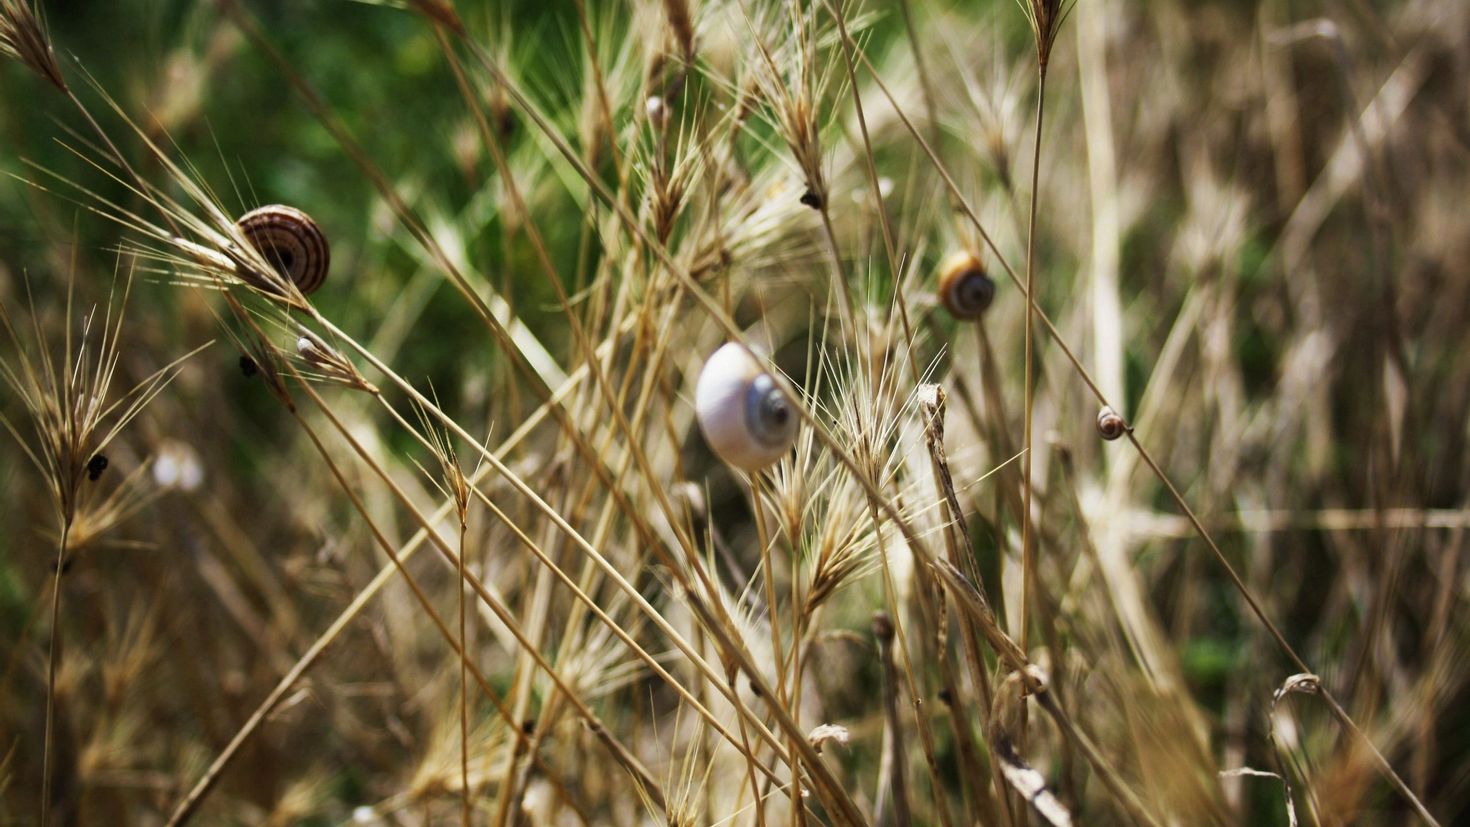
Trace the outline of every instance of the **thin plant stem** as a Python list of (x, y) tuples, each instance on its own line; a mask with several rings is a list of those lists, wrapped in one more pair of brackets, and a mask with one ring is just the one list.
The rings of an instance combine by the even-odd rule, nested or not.
[(886, 612), (874, 615), (872, 626), (878, 646), (882, 687), (884, 723), (883, 747), (880, 762), (880, 788), (875, 805), (875, 814), (880, 823), (890, 823), (897, 827), (908, 827), (912, 822), (906, 776), (907, 750), (905, 750), (901, 718), (899, 714), (899, 690), (897, 669), (893, 658), (893, 641), (896, 631)]
[(459, 543), (457, 592), (458, 602), (458, 631), (460, 652), (460, 679), (459, 696), (461, 785), (462, 823), (465, 827), (470, 827), (471, 814), (468, 759), (469, 749), (468, 704), (468, 651), (466, 647), (466, 619), (465, 540), (467, 526), (462, 508), (459, 524)]
[[(879, 223), (890, 275), (896, 285), (902, 284), (894, 235), (884, 202), (865, 113), (862, 101), (844, 15), (840, 6), (832, 11), (842, 38), (844, 63), (847, 73), (864, 152), (865, 169)], [(908, 346), (905, 350), (908, 365), (915, 381), (919, 380), (920, 372), (913, 347), (913, 334), (906, 306), (902, 299), (901, 290), (895, 286), (895, 292), (900, 294), (898, 300), (901, 320)], [(905, 3), (905, 18), (907, 21), (907, 4)], [(824, 221), (827, 220), (824, 203)]]
[(1034, 370), (1033, 333), (1034, 308), (1036, 303), (1034, 289), (1036, 224), (1039, 196), (1038, 190), (1046, 81), (1046, 64), (1042, 64), (1039, 76), (1027, 241), (1026, 288), (1027, 304), (1024, 328), (1024, 439), (1022, 533), (1022, 597), (1020, 611), (1020, 626), (1017, 632), (1019, 644), (1023, 650), (1027, 649), (1029, 612), (1033, 598), (1034, 554), (1031, 533), (1033, 487), (1033, 464)]
[[(1206, 544), (1252, 612), (1266, 628), (1281, 650), (1301, 673), (1315, 674), (1287, 641), (1281, 631), (1268, 616), (1185, 500), (1130, 429), (1126, 434), (1145, 463), (1165, 486), (1171, 497)], [(1338, 722), (1368, 749), (1381, 773), (1427, 823), (1438, 827), (1439, 823), (1363, 731), (1352, 719), (1325, 685), (1320, 685), (1318, 692)]]
[[(185, 823), (217, 782), (239, 751), (275, 707), (360, 613), (395, 576), (404, 572), (404, 564), (414, 556), (428, 538), (428, 530), (420, 529), (396, 552), (387, 550), (391, 562), (381, 567), (378, 573), (351, 601), (278, 682), (275, 687), (257, 707), (176, 808), (168, 820), (169, 827)], [(507, 455), (525, 440), (543, 420), (544, 413), (579, 380), (573, 378), (550, 402), (546, 403), (496, 449), (496, 454)], [(448, 516), (455, 504), (451, 498), (433, 514), (432, 521), (436, 522)], [(490, 466), (481, 466), (469, 477), (472, 486), (491, 471)], [(513, 725), (509, 728), (519, 735), (519, 728)]]
[[(765, 827), (764, 800), (755, 770), (756, 761), (746, 761), (747, 771), (753, 803), (756, 827)], [(746, 720), (743, 716), (737, 718), (741, 741), (741, 747), (746, 755), (753, 755), (748, 736)], [(732, 673), (729, 683), (729, 687), (733, 692), (737, 689), (736, 680)], [(773, 784), (775, 779), (769, 779)]]
[(66, 564), (66, 552), (72, 521), (71, 516), (63, 518), (53, 579), (54, 585), (52, 598), (50, 640), (48, 652), (48, 670), (44, 734), (43, 775), (40, 825), (44, 827), (49, 824), (52, 793), (54, 753), (53, 746), (55, 707), (55, 688), (61, 638), (59, 616), (63, 570)]
[[(794, 682), (788, 693), (782, 644), (771, 547), (772, 538), (766, 524), (762, 495), (762, 482), (758, 471), (749, 477), (752, 505), (761, 552), (762, 577), (767, 605), (767, 614), (774, 662), (776, 666), (774, 677), (778, 703), (790, 707), (793, 719), (799, 724), (799, 706), (790, 701), (790, 694), (796, 692), (797, 686)], [(802, 803), (798, 795), (790, 798), (791, 818), (794, 823), (801, 818)], [(792, 765), (792, 777), (799, 776), (799, 765)], [(797, 631), (793, 629), (793, 651), (797, 645)], [(799, 673), (793, 670), (794, 681), (799, 683)], [(788, 750), (795, 756), (795, 748), (788, 743)]]
[[(572, 591), (573, 595), (584, 604), (637, 656), (703, 717), (712, 728), (732, 744), (737, 742), (726, 728), (681, 684), (649, 653), (642, 647), (587, 594), (501, 509), (477, 486), (471, 486), (471, 492), (517, 539), (530, 552)], [(708, 664), (694, 653), (662, 616), (658, 614), (610, 563), (589, 544), (582, 547), (609, 576), (677, 646), (682, 646), (685, 654), (708, 674), (713, 674)], [(478, 595), (493, 609), (497, 604), (472, 573), (467, 573), (468, 582)], [(386, 475), (348, 432), (342, 427), (341, 432), (365, 460), (386, 480)], [(749, 710), (738, 701), (738, 696), (732, 691), (726, 697), (744, 719), (753, 717)], [(428, 530), (429, 523), (422, 521), (429, 540), (451, 557), (443, 540)], [(762, 726), (755, 730), (769, 745), (778, 745), (776, 737)], [(389, 410), (410, 433), (422, 442), (426, 439), (404, 421), (389, 406)], [(539, 654), (533, 650), (528, 652), (546, 672), (548, 668)], [(492, 461), (486, 468), (494, 467), (508, 475), (508, 470)], [(771, 778), (774, 774), (761, 764), (761, 770)], [(572, 534), (574, 542), (580, 541), (580, 535)], [(427, 408), (427, 399), (418, 401)], [(561, 521), (558, 514), (552, 521)]]
[[(1006, 260), (941, 160), (903, 110), (865, 53), (859, 49), (854, 52), (867, 69), (905, 127), (931, 161), (948, 191), (953, 195), (965, 216), (975, 228), (1013, 283), (1025, 290), (1025, 283)], [(1130, 441), (1153, 473), (1170, 492), (1171, 497), (1186, 515), (1196, 532), (1207, 544), (1218, 561), (1225, 565), (1234, 585), (1288, 658), (1308, 672), (1300, 658), (1259, 606), (1243, 582), (1229, 565), (1210, 534), (1198, 520), (1165, 474), (1147, 454), (1130, 430)], [(1378, 750), (1323, 686), (1323, 700), (1332, 699), (1328, 707), (1343, 711), (1338, 720), (1368, 748), (1381, 772), (1427, 823), (1438, 824), (1419, 798), (1397, 774)], [(1106, 396), (1051, 320), (1035, 303), (1034, 296), (1027, 289), (1028, 320), (1033, 312), (1095, 399), (1102, 405), (1109, 404)], [(829, 7), (831, 0), (823, 0)]]
[[(694, 653), (688, 642), (671, 627), (598, 551), (532, 488), (491, 452), (477, 444), (460, 425), (409, 383), (319, 313), (315, 318), (335, 336), (344, 342), (407, 393), (413, 401), (449, 429), (471, 443), (492, 468), (584, 552), (593, 555), (618, 584), (698, 667), (712, 675), (712, 667)], [(781, 705), (772, 703), (768, 707), (779, 727), (789, 735), (808, 766), (813, 766), (819, 789), (828, 796), (828, 803), (841, 808), (846, 817), (856, 821), (860, 816), (847, 791), (838, 784), (827, 766), (821, 762), (815, 750), (799, 731), (795, 722)], [(705, 624), (724, 652), (735, 659), (763, 697), (771, 697), (773, 692), (746, 652), (731, 638), (729, 630), (693, 592), (688, 595), (690, 606)], [(771, 744), (777, 743), (775, 736), (762, 726), (755, 730)], [(732, 692), (728, 697), (737, 709), (750, 713)], [(799, 402), (792, 401), (794, 408), (808, 418), (812, 416)], [(626, 512), (638, 523), (637, 511), (628, 505)], [(656, 488), (654, 493), (667, 503), (667, 494)], [(731, 327), (745, 346), (744, 337), (731, 323)], [(701, 291), (698, 295), (705, 301), (714, 301)], [(622, 492), (610, 488), (612, 495), (621, 498)], [(788, 387), (783, 389), (790, 399), (795, 399)], [(881, 498), (875, 486), (870, 493)], [(632, 433), (624, 419), (622, 428)], [(471, 576), (470, 581), (473, 587), (478, 581)], [(842, 451), (834, 442), (830, 442), (835, 450)], [(698, 703), (690, 697), (685, 697), (689, 702)], [(885, 502), (880, 507), (893, 508)], [(350, 441), (352, 435), (344, 433)], [(682, 688), (675, 682), (675, 689)]]
[[(546, 675), (569, 700), (590, 731), (604, 744), (612, 755), (659, 804), (661, 810), (664, 806), (664, 800), (658, 784), (631, 752), (613, 737), (591, 709), (570, 687), (566, 680), (531, 643), (521, 625), (499, 599), (472, 573), (461, 569), (468, 583), (482, 602), (489, 608)], [(311, 386), (291, 367), (299, 384), (358, 456), (385, 485), (419, 526), (426, 531), (428, 539), (452, 567), (458, 567), (459, 556), (433, 528), (427, 517), (412, 503), (401, 488), (393, 484), (390, 476)], [(420, 398), (419, 404), (423, 405), (428, 401)], [(482, 496), (482, 501), (489, 505), (490, 501)], [(423, 439), (414, 429), (408, 430)], [(461, 430), (461, 437), (468, 438)]]

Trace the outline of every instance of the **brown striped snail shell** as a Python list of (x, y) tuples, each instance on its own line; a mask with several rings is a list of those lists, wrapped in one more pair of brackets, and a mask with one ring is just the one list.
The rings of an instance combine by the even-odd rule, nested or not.
[(1100, 435), (1104, 440), (1111, 441), (1118, 439), (1130, 430), (1125, 420), (1111, 406), (1103, 406), (1097, 415), (1097, 428)]
[(992, 303), (996, 289), (995, 282), (986, 274), (982, 261), (973, 253), (963, 249), (950, 254), (942, 261), (939, 272), (938, 296), (941, 303), (955, 318), (968, 320), (979, 318)]
[(311, 217), (301, 210), (286, 205), (270, 205), (251, 210), (235, 223), (243, 235), (280, 276), (293, 282), (301, 294), (310, 294), (322, 285), (327, 275), (330, 263), (330, 251), (327, 239), (319, 226)]

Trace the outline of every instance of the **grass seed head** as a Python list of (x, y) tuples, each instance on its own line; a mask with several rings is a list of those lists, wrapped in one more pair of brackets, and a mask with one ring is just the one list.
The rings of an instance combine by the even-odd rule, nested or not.
[(34, 8), (24, 0), (0, 0), (0, 53), (15, 59), (62, 91), (67, 91), (67, 87), (58, 64), (44, 23)]

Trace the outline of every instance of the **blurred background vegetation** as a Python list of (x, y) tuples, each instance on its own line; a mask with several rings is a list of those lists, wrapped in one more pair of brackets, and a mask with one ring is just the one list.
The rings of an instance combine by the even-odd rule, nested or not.
[[(1460, 0), (1080, 0), (1063, 28), (1048, 88), (1038, 263), (1040, 300), (1103, 380), (1152, 448), (1275, 619), (1444, 824), (1459, 823), (1470, 804), (1466, 534), (1470, 278), (1470, 17)], [(183, 446), (204, 471), (208, 493), (161, 490), (67, 574), (69, 782), (91, 812), (157, 824), (277, 678), (375, 572), (371, 540), (313, 456), (300, 429), (240, 366), (207, 296), (141, 274), (130, 302), (121, 370), (133, 379), (214, 338), (110, 453), (119, 479), (168, 446)], [(505, 435), (535, 406), (478, 321), (270, 59), (208, 1), (58, 0), (41, 4), (71, 87), (149, 179), (166, 178), (102, 95), (194, 169), (232, 215), (272, 202), (306, 209), (332, 239), (332, 275), (313, 302), (409, 380), (424, 382), (471, 433)], [(246, 0), (273, 43), (431, 228), (483, 275), (546, 349), (574, 365), (574, 339), (522, 231), (534, 221), (569, 292), (584, 290), (604, 251), (589, 227), (591, 197), (546, 141), (482, 77), (476, 80), (531, 203), (528, 217), (512, 212), (430, 26), (403, 8), (344, 0)], [(1080, 610), (1063, 632), (1077, 649), (1047, 655), (1078, 691), (1178, 706), (1182, 729), (1204, 722), (1205, 773), (1247, 765), (1279, 769), (1266, 739), (1271, 694), (1291, 672), (1158, 483), (1105, 454), (1091, 431), (1095, 407), (1055, 349), (1042, 348), (1038, 473), (1056, 491), (1075, 485), (1087, 518), (1051, 501), (1057, 554), (1081, 561), (1083, 538), (1108, 533), (1134, 567), (1149, 625), (1167, 644), (1160, 667), (1123, 631)], [(445, 714), (414, 694), (453, 661), (432, 634), (383, 616), (350, 631), (320, 678), (274, 718), (199, 823), (339, 823), (363, 803), (388, 824), (444, 821), (447, 782), (426, 779)], [(43, 328), (58, 330), (68, 282), (82, 305), (107, 301), (124, 233), (50, 172), (118, 204), (141, 202), (96, 165), (102, 153), (77, 110), (14, 60), (0, 62), (0, 295), (14, 314), (32, 291)], [(936, 80), (938, 151), (1016, 266), (1023, 264), (1035, 82), (1030, 30), (1015, 0), (913, 3), (917, 36)], [(27, 824), (35, 809), (53, 530), (45, 498), (22, 451), (0, 440), (0, 815)], [(973, 333), (934, 310), (932, 271), (949, 249), (978, 243), (949, 213), (942, 183), (870, 82), (860, 82), (903, 251), (918, 260), (907, 289), (929, 320), (919, 354), (945, 385), (956, 372), (981, 386)], [(588, 60), (571, 1), (457, 2), (470, 36), (488, 45), (579, 151), (587, 147)], [(1400, 823), (1412, 813), (1326, 713), (1299, 700), (1298, 814), (1308, 823)], [(894, 282), (870, 211), (841, 55), (823, 12), (822, 69), (834, 79), (820, 104), (845, 252), (878, 317), (887, 317)], [(1162, 781), (1169, 716), (1133, 724), (1126, 772), (1178, 823), (1286, 823), (1279, 785), (1224, 779), (1196, 812)], [(641, 70), (665, 39), (658, 2), (588, 2), (603, 68), (630, 61), (613, 118), (625, 150), (647, 163)], [(855, 747), (831, 759), (869, 787), (879, 764), (878, 664), (870, 656), (832, 655), (822, 710), (853, 727)], [(824, 247), (811, 215), (792, 209), (784, 235), (741, 276), (742, 291), (826, 307)], [(747, 572), (755, 568), (746, 490), (690, 435), (671, 483), (696, 482)], [(749, 57), (736, 2), (694, 3), (708, 72), (688, 92), (709, 118)], [(906, 112), (928, 128), (899, 4), (849, 3), (865, 51), (906, 96)], [(669, 702), (644, 675), (608, 679), (606, 715), (638, 751), (668, 757)], [(738, 142), (752, 176), (792, 202), (804, 186), (777, 129), (763, 111)], [(1021, 302), (996, 269), (1001, 293), (989, 334), (1000, 354), (1013, 434), (1019, 434)], [(393, 475), (425, 503), (435, 496), (413, 466), (414, 440), (364, 404), (351, 418), (395, 464)], [(1001, 577), (1011, 524), (982, 482), (964, 503), (985, 572)], [(960, 478), (973, 481), (1006, 460), (955, 412), (951, 445)], [(882, 593), (872, 575), (823, 621), (864, 641)], [(593, 823), (627, 823), (646, 815), (608, 779), (582, 779), (587, 802), (618, 801)], [(369, 506), (404, 537), (414, 528), (386, 494), (371, 492)], [(562, 471), (549, 450), (520, 458), (525, 471), (550, 486)], [(1118, 308), (1102, 323), (1096, 271), (1111, 259)], [(783, 341), (795, 367), (817, 325), (790, 319)], [(956, 799), (963, 784), (952, 738), (941, 735), (941, 772)], [(1078, 602), (1114, 590), (1076, 564)], [(517, 664), (509, 656), (486, 668), (499, 690), (512, 691)], [(1075, 770), (1051, 753), (1039, 763), (1063, 791)], [(532, 576), (507, 562), (501, 589), (528, 593)], [(715, 340), (685, 317), (691, 353)], [(1100, 51), (1080, 58), (1081, 26), (1092, 26)], [(1167, 677), (1146, 685), (1128, 649)], [(1089, 663), (1113, 675), (1104, 690), (1085, 684)], [(1095, 821), (1080, 807), (1080, 823), (1126, 823), (1105, 805)], [(763, 300), (744, 299), (738, 318), (757, 320)], [(0, 413), (20, 422), (25, 412), (5, 393)], [(673, 379), (685, 409), (694, 384)]]

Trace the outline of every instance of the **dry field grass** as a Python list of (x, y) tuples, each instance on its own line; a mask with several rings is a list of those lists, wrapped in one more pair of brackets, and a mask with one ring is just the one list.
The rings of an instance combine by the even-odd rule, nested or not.
[(1460, 0), (310, 0), (0, 0), (0, 701), (0, 824), (962, 825), (1463, 824), (1470, 818), (1470, 460), (1470, 220), (1470, 5)]

